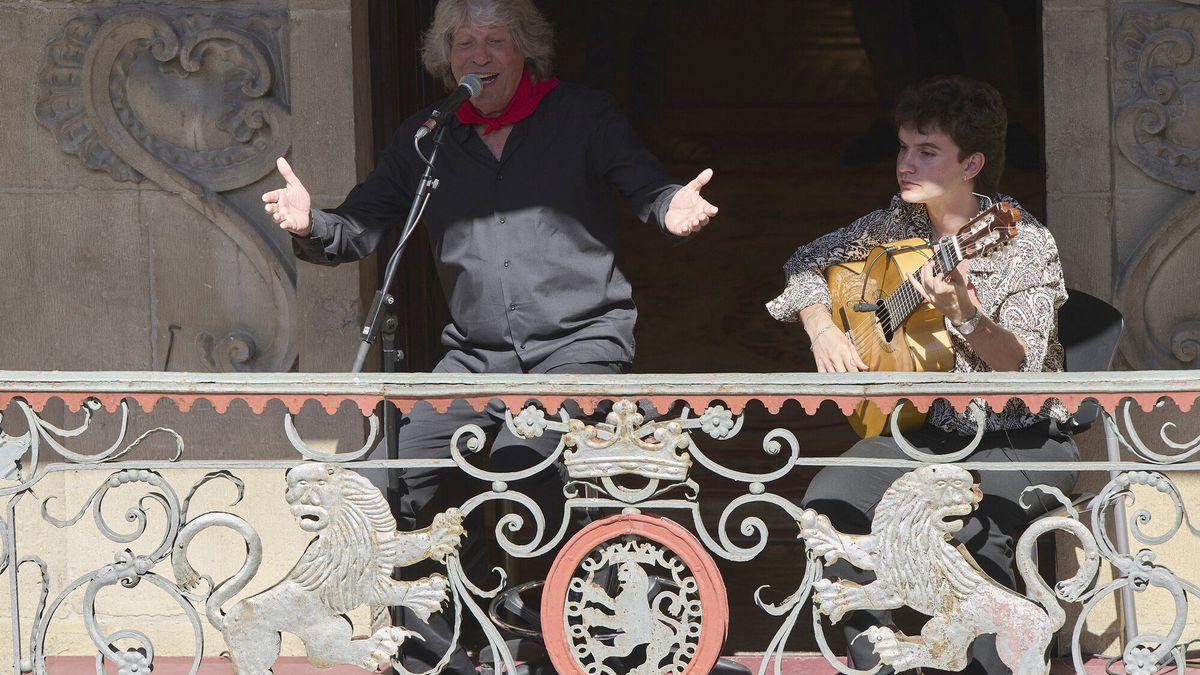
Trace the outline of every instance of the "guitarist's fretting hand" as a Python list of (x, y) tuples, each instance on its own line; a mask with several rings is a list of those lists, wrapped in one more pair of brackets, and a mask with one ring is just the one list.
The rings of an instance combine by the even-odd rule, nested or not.
[(812, 344), (811, 348), (815, 359), (818, 372), (854, 372), (865, 371), (869, 369), (845, 334), (834, 325), (828, 309), (823, 305), (817, 304), (802, 310), (801, 317), (804, 327), (809, 333)]
[(973, 317), (977, 310), (976, 305), (973, 303), (966, 279), (962, 272), (961, 265), (953, 270), (947, 279), (933, 273), (933, 260), (920, 267), (918, 289), (930, 303), (949, 319), (956, 326)]

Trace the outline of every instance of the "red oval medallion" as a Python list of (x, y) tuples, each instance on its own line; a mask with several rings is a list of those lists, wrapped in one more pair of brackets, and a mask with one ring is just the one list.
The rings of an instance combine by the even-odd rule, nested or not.
[(593, 523), (571, 538), (556, 558), (545, 583), (541, 605), (541, 624), (545, 645), (556, 670), (561, 673), (610, 673), (616, 661), (629, 673), (709, 673), (718, 658), (729, 628), (726, 589), (714, 562), (693, 535), (671, 520), (643, 515), (617, 515)]

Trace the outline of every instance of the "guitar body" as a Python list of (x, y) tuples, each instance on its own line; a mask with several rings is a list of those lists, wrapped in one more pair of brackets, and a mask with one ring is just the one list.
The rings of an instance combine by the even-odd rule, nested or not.
[[(874, 312), (857, 312), (853, 306), (862, 301), (864, 288), (866, 302), (877, 302), (893, 292), (933, 254), (932, 247), (922, 239), (916, 238), (883, 245), (872, 250), (866, 260), (835, 265), (824, 271), (832, 297), (832, 317), (838, 329), (852, 334), (861, 357), (871, 371), (942, 372), (953, 370), (954, 360), (950, 337), (944, 326), (943, 316), (929, 303), (921, 302), (898, 329), (889, 336)], [(872, 402), (862, 402), (849, 417), (850, 424), (862, 438), (890, 433), (890, 419)], [(924, 424), (925, 414), (908, 405), (900, 414), (901, 431), (910, 431)]]

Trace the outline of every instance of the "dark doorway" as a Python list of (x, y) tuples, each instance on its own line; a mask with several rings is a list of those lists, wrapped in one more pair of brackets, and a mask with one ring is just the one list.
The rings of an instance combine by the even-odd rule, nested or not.
[[(846, 0), (605, 0), (601, 2), (537, 0), (557, 28), (557, 71), (561, 78), (610, 86), (633, 117), (647, 107), (654, 109), (642, 135), (681, 183), (710, 165), (717, 174), (705, 193), (723, 212), (697, 239), (673, 248), (625, 211), (620, 254), (639, 309), (636, 372), (759, 372), (812, 370), (812, 360), (800, 327), (773, 322), (762, 306), (783, 288), (782, 266), (795, 247), (885, 204), (895, 190), (890, 157), (846, 167), (840, 158), (880, 113), (880, 101), (853, 10), (888, 8), (875, 22), (895, 21), (894, 7), (911, 5), (908, 15), (918, 26), (914, 74), (966, 71), (957, 55), (1005, 50), (1012, 81), (1003, 87), (1019, 132), (1035, 140), (1040, 130), (1040, 31), (1038, 2)], [(375, 146), (381, 150), (402, 120), (443, 92), (419, 67), (419, 34), (427, 25), (437, 0), (385, 0), (371, 3), (372, 66)], [(428, 371), (440, 356), (437, 334), (444, 320), (441, 294), (430, 269), (427, 241), (411, 242), (401, 282), (408, 371)], [(1036, 140), (1016, 166), (1010, 161), (1002, 188), (1036, 214), (1043, 214), (1044, 182)], [(969, 4), (983, 7), (978, 16), (994, 20), (968, 35), (949, 18)], [(657, 101), (645, 102), (645, 89), (658, 89)]]

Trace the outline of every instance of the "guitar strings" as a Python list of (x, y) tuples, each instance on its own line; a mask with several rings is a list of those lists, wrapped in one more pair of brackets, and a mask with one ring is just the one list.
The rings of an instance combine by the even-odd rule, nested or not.
[[(906, 317), (924, 300), (907, 283), (885, 299), (880, 313), (859, 322), (848, 331), (850, 339), (861, 355), (873, 355), (888, 342), (885, 338), (885, 327), (894, 333), (899, 327), (894, 320), (894, 316)], [(895, 308), (887, 301), (896, 298), (899, 307)]]
[[(894, 292), (883, 299), (881, 309), (886, 314), (883, 318), (889, 328), (894, 331), (899, 327), (894, 325), (893, 316), (903, 316), (909, 313), (919, 305), (923, 298), (910, 284), (914, 278), (910, 276), (905, 283), (901, 284)], [(877, 321), (873, 322), (869, 321), (860, 321), (856, 327), (852, 326), (850, 331), (852, 340), (857, 341), (867, 336), (862, 331), (856, 332), (857, 327), (864, 327), (866, 331), (874, 335), (874, 328), (881, 324)], [(888, 301), (895, 297), (901, 304), (898, 311), (894, 312)], [(876, 319), (880, 316), (875, 314)]]
[[(894, 316), (901, 316), (905, 317), (926, 300), (915, 287), (916, 273), (908, 276), (905, 281), (881, 301), (881, 309), (885, 315), (884, 320), (894, 333), (900, 326), (892, 325)], [(862, 359), (871, 358), (887, 344), (880, 320), (880, 316), (877, 312), (871, 318), (859, 322), (846, 333)], [(900, 304), (899, 311), (895, 312), (888, 302), (894, 298)], [(935, 273), (941, 273), (941, 260), (939, 257), (935, 263)], [(865, 345), (861, 343), (869, 338), (873, 340)]]

